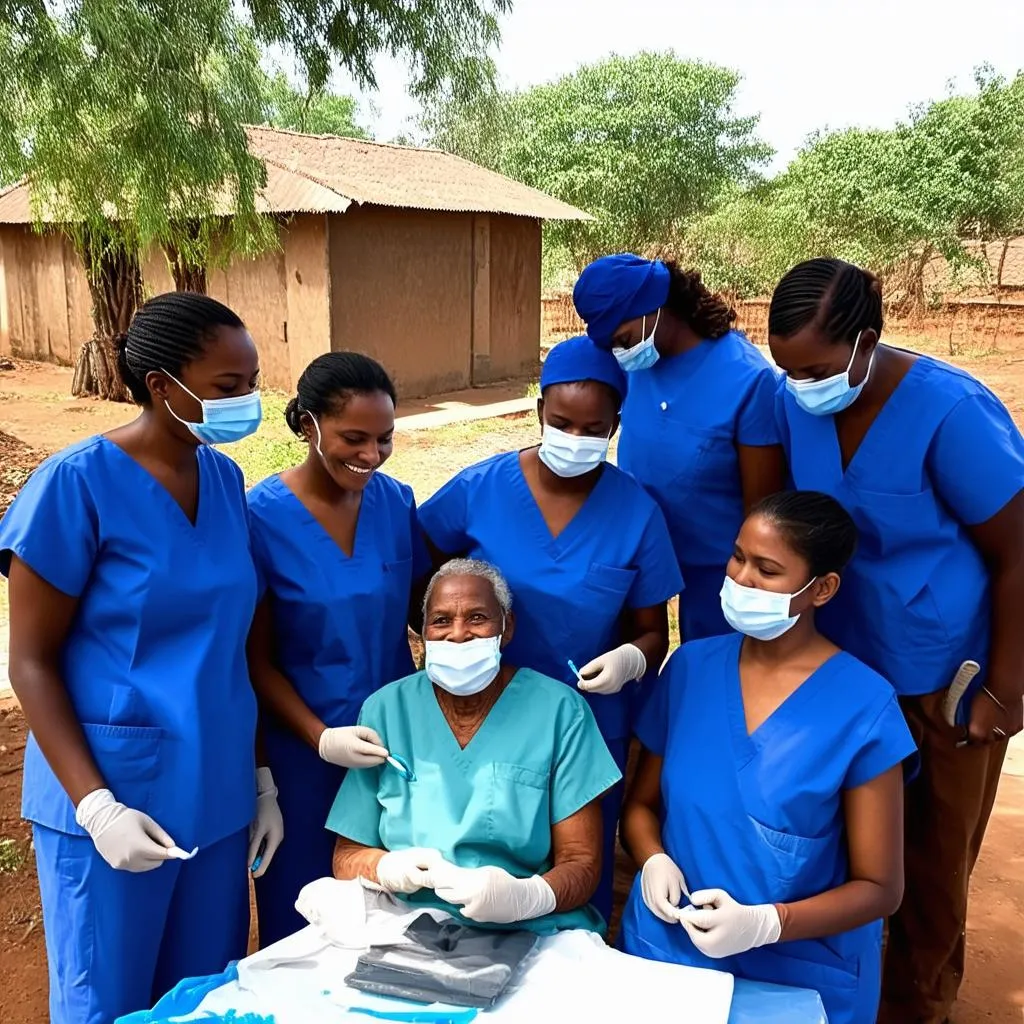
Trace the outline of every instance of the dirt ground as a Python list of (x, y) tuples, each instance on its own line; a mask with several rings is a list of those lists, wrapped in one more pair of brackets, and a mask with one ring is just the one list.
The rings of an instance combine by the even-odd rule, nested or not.
[[(967, 972), (955, 1024), (1022, 1024), (1024, 1020), (1024, 741), (1011, 750), (986, 844), (974, 877)], [(16, 1024), (43, 1024), (46, 1020), (46, 964), (29, 829), (20, 818), (21, 765), (26, 736), (24, 720), (12, 698), (0, 698), (0, 965), (0, 1021)], [(74, 441), (119, 425), (134, 414), (130, 407), (68, 398), (70, 370), (37, 364), (18, 364), (13, 371), (0, 370), (0, 511), (41, 457)], [(461, 467), (490, 454), (529, 443), (538, 436), (534, 418), (528, 415), (400, 435), (389, 471), (411, 484), (422, 501)], [(959, 357), (954, 361), (980, 378), (1001, 396), (1024, 428), (1024, 341), (1007, 343), (998, 353), (981, 357)], [(265, 430), (270, 431), (270, 445), (241, 449), (237, 455), (250, 483), (302, 455), (302, 447), (289, 437), (280, 420), (281, 401), (269, 396)], [(0, 581), (0, 687), (6, 674), (6, 594)], [(945, 346), (924, 338), (901, 338), (901, 342), (949, 359)], [(623, 858), (617, 888), (620, 903), (628, 886), (629, 869)]]

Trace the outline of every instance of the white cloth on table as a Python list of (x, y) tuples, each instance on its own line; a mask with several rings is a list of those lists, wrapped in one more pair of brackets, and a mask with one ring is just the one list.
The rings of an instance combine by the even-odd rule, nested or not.
[[(296, 906), (307, 919), (316, 918), (318, 922), (238, 963), (239, 981), (210, 992), (194, 1014), (181, 1020), (200, 1020), (205, 1014), (250, 1013), (273, 1016), (276, 1024), (339, 1024), (339, 1009), (351, 1006), (410, 1010), (409, 1003), (372, 996), (346, 987), (343, 980), (354, 968), (363, 948), (403, 941), (402, 931), (423, 912), (440, 921), (449, 916), (438, 910), (415, 908), (363, 888), (359, 883), (322, 880), (307, 886)], [(654, 1024), (685, 1019), (711, 1024), (727, 1024), (732, 999), (733, 979), (730, 974), (645, 960), (612, 950), (593, 932), (573, 930), (542, 938), (508, 991), (491, 1010), (481, 1011), (477, 1019), (488, 1024), (531, 1024), (569, 1013), (575, 1019), (608, 1020), (638, 1018)], [(332, 941), (328, 934), (339, 937), (346, 945)]]

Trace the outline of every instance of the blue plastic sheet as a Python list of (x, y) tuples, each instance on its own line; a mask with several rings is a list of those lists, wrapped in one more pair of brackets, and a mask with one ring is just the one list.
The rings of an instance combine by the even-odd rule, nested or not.
[[(237, 965), (232, 962), (225, 971), (217, 975), (183, 980), (159, 1000), (152, 1009), (134, 1012), (117, 1018), (114, 1024), (165, 1024), (169, 1021), (195, 1012), (205, 997), (214, 990), (238, 979)], [(238, 1015), (232, 1011), (227, 1016), (211, 1015), (204, 1019), (205, 1024), (274, 1024), (274, 1017), (249, 1014)]]
[(819, 994), (815, 991), (748, 981), (736, 979), (728, 1024), (829, 1024)]

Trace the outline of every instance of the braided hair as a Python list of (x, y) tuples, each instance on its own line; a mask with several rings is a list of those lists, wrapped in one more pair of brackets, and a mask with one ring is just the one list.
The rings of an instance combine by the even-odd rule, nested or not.
[(736, 312), (727, 302), (704, 285), (699, 270), (683, 270), (673, 261), (666, 261), (670, 276), (669, 290), (665, 307), (686, 324), (702, 339), (717, 339), (727, 334), (736, 318)]
[(319, 356), (309, 364), (300, 377), (297, 386), (297, 395), (288, 402), (284, 413), (287, 426), (298, 436), (303, 436), (301, 418), (303, 413), (310, 413), (318, 417), (340, 413), (353, 395), (383, 392), (390, 397), (393, 404), (398, 404), (394, 385), (384, 368), (370, 357), (354, 352), (333, 352)]
[(136, 404), (147, 406), (152, 402), (145, 378), (151, 371), (164, 372), (180, 378), (182, 367), (196, 359), (221, 327), (244, 328), (243, 322), (231, 309), (206, 295), (192, 292), (171, 292), (151, 298), (138, 309), (126, 333), (119, 334), (114, 340), (120, 374)]
[(770, 303), (768, 327), (769, 334), (788, 338), (813, 322), (831, 343), (852, 342), (862, 330), (873, 329), (880, 336), (883, 325), (883, 314), (881, 284), (874, 274), (853, 264), (830, 258), (817, 258), (800, 263), (789, 270), (776, 287)]
[(857, 528), (851, 516), (835, 499), (823, 493), (814, 491), (785, 491), (767, 497), (754, 506), (749, 515), (761, 516), (777, 528), (791, 548), (808, 563), (813, 577), (820, 577), (832, 573), (841, 574), (855, 553), (857, 542)]

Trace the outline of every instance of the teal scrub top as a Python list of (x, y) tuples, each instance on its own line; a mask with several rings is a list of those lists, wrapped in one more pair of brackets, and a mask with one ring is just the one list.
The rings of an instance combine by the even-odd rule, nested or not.
[[(438, 849), (448, 861), (465, 868), (497, 866), (520, 878), (546, 873), (552, 866), (551, 826), (571, 816), (616, 784), (622, 777), (601, 736), (591, 710), (581, 696), (562, 683), (528, 669), (519, 669), (464, 750), (460, 747), (438, 703), (434, 689), (424, 671), (390, 684), (366, 699), (358, 723), (375, 728), (390, 751), (405, 757), (416, 777), (408, 782), (390, 765), (348, 772), (328, 816), (326, 828), (355, 842), (391, 851), (419, 847)], [(603, 931), (602, 917), (589, 906), (515, 925), (544, 935), (572, 927)], [(407, 896), (410, 903), (438, 907), (461, 918), (458, 908), (437, 898), (429, 889)]]

